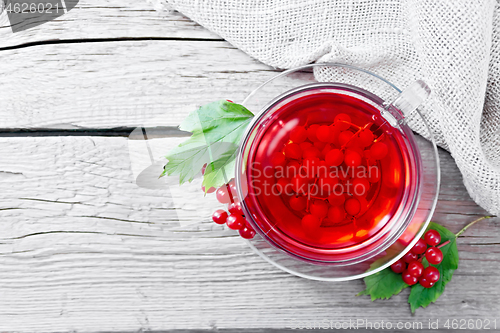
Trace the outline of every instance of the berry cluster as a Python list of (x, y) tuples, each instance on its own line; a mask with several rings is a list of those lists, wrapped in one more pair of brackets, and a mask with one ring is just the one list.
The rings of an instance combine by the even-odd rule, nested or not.
[(435, 267), (429, 265), (425, 270), (421, 261), (424, 256), (431, 265), (436, 265), (442, 262), (443, 258), (442, 251), (436, 246), (440, 244), (442, 238), (437, 230), (430, 230), (425, 233), (424, 238), (419, 240), (410, 251), (403, 256), (403, 258), (394, 263), (391, 267), (392, 271), (396, 273), (402, 273), (402, 278), (405, 283), (411, 286), (417, 283), (417, 282), (425, 288), (431, 288), (440, 278), (439, 270)]
[(368, 167), (377, 165), (377, 161), (386, 157), (389, 150), (387, 145), (384, 141), (384, 134), (377, 137), (371, 128), (373, 124), (369, 122), (363, 126), (353, 124), (349, 115), (341, 113), (336, 116), (333, 124), (312, 124), (308, 126), (296, 126), (290, 133), (289, 139), (281, 151), (275, 153), (271, 158), (271, 163), (275, 169), (276, 186), (282, 195), (286, 195), (289, 207), (301, 216), (304, 229), (316, 229), (321, 226), (340, 224), (344, 221), (351, 221), (353, 217), (363, 214), (368, 208), (367, 197), (371, 189), (375, 190), (381, 178), (381, 174), (378, 168), (371, 169)]
[(223, 185), (216, 190), (216, 197), (219, 202), (223, 204), (228, 204), (228, 212), (221, 209), (215, 211), (212, 216), (213, 221), (218, 224), (226, 224), (230, 229), (239, 231), (240, 236), (246, 239), (251, 239), (255, 236), (255, 232), (246, 220), (242, 210), (241, 203), (236, 195), (236, 185), (234, 179), (227, 184)]

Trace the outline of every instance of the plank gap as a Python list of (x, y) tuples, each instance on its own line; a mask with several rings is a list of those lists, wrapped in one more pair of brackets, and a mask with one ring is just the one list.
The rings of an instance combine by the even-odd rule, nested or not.
[[(139, 127), (115, 127), (117, 128), (101, 129), (43, 129), (45, 128), (27, 129), (18, 128), (10, 129), (0, 129), (0, 137), (47, 137), (70, 136), (88, 136), (111, 137), (129, 137), (132, 132)], [(171, 126), (164, 126), (162, 127), (142, 127), (141, 129), (147, 133), (147, 139), (182, 137), (187, 137), (192, 134), (181, 130), (177, 127)], [(129, 138), (143, 140), (146, 138), (142, 137), (133, 136)]]
[(175, 41), (198, 42), (205, 42), (210, 41), (219, 42), (225, 40), (221, 38), (203, 38), (181, 37), (117, 37), (115, 38), (96, 38), (74, 39), (60, 39), (48, 40), (29, 42), (21, 44), (15, 45), (10, 46), (0, 47), (0, 51), (4, 51), (24, 48), (36, 46), (59, 44), (69, 44), (92, 43), (120, 42), (127, 41)]

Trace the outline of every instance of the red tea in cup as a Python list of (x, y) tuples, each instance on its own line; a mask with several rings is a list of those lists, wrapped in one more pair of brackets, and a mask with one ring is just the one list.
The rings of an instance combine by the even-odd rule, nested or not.
[(243, 208), (257, 232), (273, 245), (296, 257), (319, 262), (340, 261), (351, 258), (349, 253), (363, 254), (364, 249), (371, 251), (375, 243), (382, 241), (391, 228), (397, 227), (401, 216), (410, 211), (409, 206), (416, 200), (418, 184), (418, 165), (415, 161), (415, 152), (398, 128), (390, 124), (382, 114), (384, 110), (381, 100), (367, 92), (347, 85), (324, 84), (310, 86), (287, 93), (276, 99), (266, 108), (250, 130), (242, 148), (245, 156), (245, 169), (240, 180), (244, 195)]

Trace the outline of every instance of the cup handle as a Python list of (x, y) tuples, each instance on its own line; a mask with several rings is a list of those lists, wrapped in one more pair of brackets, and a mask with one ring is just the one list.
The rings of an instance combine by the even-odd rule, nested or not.
[(414, 111), (430, 96), (431, 90), (425, 82), (421, 80), (417, 80), (411, 84), (399, 94), (397, 98), (393, 102), (388, 105), (386, 109), (390, 108), (392, 106), (401, 111), (403, 116), (403, 117), (407, 117)]

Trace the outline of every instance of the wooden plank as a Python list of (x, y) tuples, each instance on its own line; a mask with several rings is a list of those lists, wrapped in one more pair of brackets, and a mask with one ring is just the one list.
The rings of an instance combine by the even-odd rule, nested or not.
[(140, 41), (89, 43), (63, 45), (43, 45), (1, 52), (0, 72), (2, 76), (0, 83), (0, 128), (92, 128), (134, 127), (146, 123), (152, 126), (177, 126), (188, 112), (205, 103), (219, 99), (228, 99), (241, 102), (251, 91), (276, 73), (269, 67), (249, 57), (241, 51), (232, 47), (226, 42)]
[(80, 0), (77, 6), (67, 13), (53, 21), (13, 34), (7, 15), (7, 11), (3, 11), (0, 15), (0, 48), (16, 46), (30, 43), (57, 40), (79, 39), (83, 40), (94, 39), (153, 37), (172, 38), (220, 39), (220, 38), (177, 12), (158, 12), (146, 1), (120, 0)]
[[(131, 142), (123, 138), (87, 137), (40, 137), (36, 138), (0, 138), (0, 224), (0, 330), (21, 332), (48, 331), (130, 331), (163, 329), (288, 328), (300, 323), (364, 319), (374, 322), (408, 322), (436, 320), (471, 318), (498, 318), (500, 311), (497, 267), (500, 260), (500, 218), (486, 220), (469, 231), (459, 241), (461, 263), (456, 275), (436, 304), (411, 316), (407, 302), (408, 290), (388, 301), (371, 302), (368, 297), (354, 297), (363, 287), (363, 282), (325, 283), (305, 280), (285, 273), (263, 261), (235, 233), (209, 222), (209, 213), (218, 206), (212, 195), (204, 199), (198, 189), (199, 180), (188, 186), (151, 190), (136, 187), (133, 174), (149, 162), (141, 141)], [(459, 172), (448, 153), (441, 151), (444, 180), (436, 220), (454, 231), (484, 213), (466, 196)], [(150, 145), (154, 160), (183, 138), (151, 140)]]

